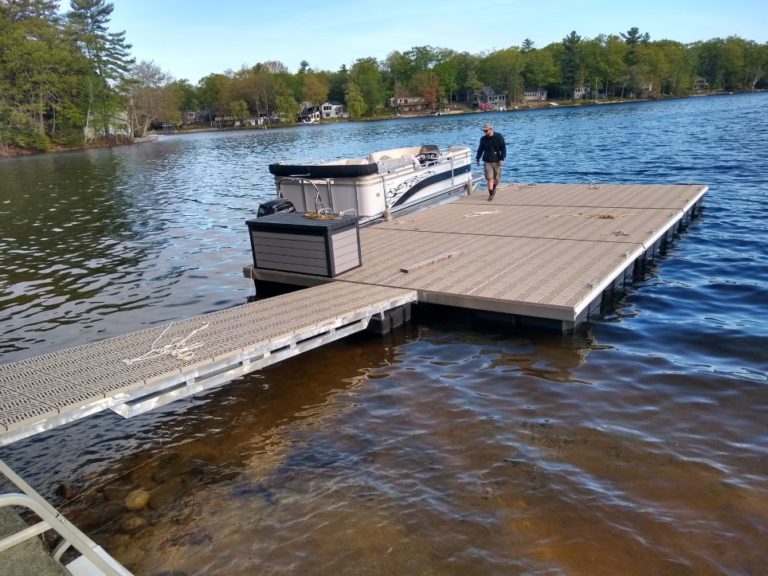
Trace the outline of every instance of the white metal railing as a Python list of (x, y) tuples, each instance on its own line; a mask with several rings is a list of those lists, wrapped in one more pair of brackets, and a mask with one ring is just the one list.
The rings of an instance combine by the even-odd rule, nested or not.
[(62, 555), (71, 547), (80, 553), (79, 557), (64, 566), (72, 575), (115, 576), (132, 576), (130, 572), (121, 565), (105, 551), (71, 523), (10, 468), (6, 463), (0, 460), (0, 472), (19, 489), (22, 493), (8, 493), (0, 495), (0, 507), (16, 506), (31, 510), (41, 521), (0, 539), (0, 553), (50, 530), (54, 530), (61, 539), (52, 554), (54, 560), (61, 562)]

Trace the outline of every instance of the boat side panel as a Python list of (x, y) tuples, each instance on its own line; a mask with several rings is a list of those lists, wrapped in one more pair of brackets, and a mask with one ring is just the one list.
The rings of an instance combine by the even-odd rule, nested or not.
[[(391, 164), (382, 163), (382, 169), (380, 173), (354, 178), (335, 178), (304, 180), (286, 180), (276, 177), (280, 195), (293, 203), (299, 212), (310, 212), (324, 208), (336, 213), (352, 211), (364, 219), (380, 216), (387, 208), (398, 209), (406, 207), (412, 203), (424, 202), (430, 196), (443, 193), (447, 187), (452, 188), (469, 182), (471, 170), (471, 150), (467, 147), (452, 147), (443, 153), (439, 160), (421, 165), (417, 161)], [(385, 151), (377, 154), (403, 153), (421, 150), (419, 148), (404, 148), (391, 151)]]

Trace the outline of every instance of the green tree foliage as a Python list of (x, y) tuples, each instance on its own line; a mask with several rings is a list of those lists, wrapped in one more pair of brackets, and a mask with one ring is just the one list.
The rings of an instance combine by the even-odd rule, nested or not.
[(583, 84), (584, 80), (584, 70), (582, 64), (582, 51), (581, 38), (574, 30), (569, 35), (562, 40), (563, 51), (561, 55), (560, 65), (561, 67), (561, 82), (564, 93), (573, 96), (577, 88)]
[(359, 119), (363, 117), (366, 111), (366, 103), (361, 90), (354, 81), (351, 81), (347, 84), (345, 96), (347, 109), (351, 119)]
[(283, 123), (290, 124), (295, 123), (299, 111), (299, 106), (294, 96), (294, 92), (289, 85), (289, 78), (277, 76), (273, 84), (274, 96), (275, 102), (274, 107), (278, 116)]
[(328, 99), (329, 91), (329, 82), (321, 75), (312, 72), (304, 74), (302, 84), (302, 96), (304, 101), (308, 101), (315, 106), (319, 106)]
[(77, 106), (80, 97), (77, 78), (87, 72), (85, 60), (63, 34), (54, 2), (6, 0), (0, 3), (0, 146), (4, 148), (8, 146), (45, 150), (55, 143), (67, 144), (84, 117)]
[(602, 43), (602, 70), (604, 74), (603, 79), (603, 95), (607, 96), (611, 87), (615, 87), (621, 84), (624, 76), (625, 68), (625, 60), (627, 48), (626, 44), (616, 35), (608, 35)]
[(626, 62), (628, 66), (632, 66), (638, 64), (637, 48), (642, 45), (647, 45), (650, 39), (650, 35), (646, 33), (641, 34), (637, 27), (632, 27), (625, 33), (620, 33), (621, 38), (623, 39), (628, 47), (628, 50), (626, 54)]
[(51, 0), (2, 0), (0, 3), (0, 13), (10, 21), (15, 22), (26, 20), (37, 19), (46, 21), (56, 24), (58, 21), (58, 2)]
[(442, 93), (446, 95), (449, 102), (453, 102), (455, 98), (459, 85), (460, 60), (457, 58), (455, 53), (451, 51), (447, 51), (446, 58), (434, 66), (433, 71), (439, 80)]
[(726, 39), (717, 38), (704, 42), (698, 42), (689, 47), (697, 74), (707, 80), (712, 89), (731, 90), (754, 89), (761, 83), (765, 84), (768, 67), (768, 44), (759, 44), (733, 36)]
[[(375, 58), (364, 58), (357, 60), (350, 71), (349, 77), (351, 83), (359, 92), (362, 97), (364, 104), (364, 114), (370, 116), (374, 115), (384, 104), (384, 88), (382, 84), (382, 77), (381, 70), (377, 61)], [(350, 116), (353, 114), (350, 109)], [(347, 105), (349, 108), (349, 101)]]
[(493, 52), (482, 60), (479, 67), (479, 75), (489, 85), (499, 92), (506, 92), (510, 100), (517, 100), (521, 98), (524, 87), (523, 82), (524, 61), (522, 53), (515, 47), (504, 50)]
[(529, 38), (520, 45), (477, 55), (427, 45), (390, 53), (383, 62), (364, 57), (336, 71), (315, 70), (303, 59), (295, 75), (281, 62), (272, 60), (203, 77), (195, 87), (185, 80), (174, 80), (150, 62), (134, 63), (124, 32), (114, 33), (108, 29), (114, 5), (104, 0), (68, 0), (69, 11), (62, 16), (59, 0), (0, 0), (0, 152), (15, 147), (42, 150), (83, 141), (84, 134), (94, 138), (113, 137), (121, 119), (130, 120), (132, 134), (143, 135), (154, 123), (179, 122), (183, 110), (206, 110), (213, 122), (260, 117), (268, 121), (294, 122), (300, 101), (318, 105), (327, 100), (345, 103), (351, 118), (363, 118), (381, 114), (390, 97), (422, 96), (432, 109), (448, 104), (471, 106), (486, 86), (505, 94), (510, 103), (521, 102), (525, 88), (547, 91), (550, 97), (566, 97), (589, 90), (590, 98), (655, 97), (689, 95), (696, 87), (732, 91), (765, 88), (768, 71), (768, 45), (732, 36), (685, 44), (670, 40), (652, 41), (649, 34), (634, 27), (620, 33), (583, 38), (574, 31), (559, 41), (538, 49)]
[(739, 38), (734, 38), (734, 40), (743, 43), (744, 59), (744, 79), (743, 88), (754, 90), (759, 82), (765, 79), (768, 72), (768, 43), (762, 45), (758, 45), (753, 42), (748, 42)]
[(244, 100), (240, 99), (229, 103), (229, 113), (240, 122), (245, 122), (250, 116), (250, 112), (247, 104)]
[(534, 50), (534, 44), (535, 44), (531, 39), (527, 38), (526, 38), (521, 45), (521, 51), (525, 53)]
[(535, 88), (541, 92), (546, 85), (554, 83), (558, 80), (556, 63), (551, 50), (544, 49), (545, 50), (530, 49), (524, 52), (524, 64), (523, 75), (526, 85)]
[(404, 54), (398, 51), (394, 51), (388, 55), (382, 67), (386, 79), (388, 90), (393, 91), (395, 85), (402, 87), (407, 92), (412, 78), (415, 71), (414, 63)]
[(222, 96), (225, 91), (225, 85), (229, 83), (230, 78), (223, 74), (211, 74), (199, 80), (196, 90), (198, 104), (202, 110), (206, 111), (212, 120), (216, 117), (222, 116), (220, 104), (223, 100)]
[(175, 124), (179, 123), (181, 119), (181, 103), (185, 93), (184, 83), (174, 82), (169, 74), (164, 72), (152, 61), (143, 61), (131, 68), (128, 76), (121, 85), (121, 89), (124, 96), (132, 134), (138, 137), (144, 137), (151, 125), (155, 123), (167, 122)]
[(481, 57), (464, 52), (455, 55), (453, 58), (457, 65), (457, 69), (456, 80), (457, 86), (456, 90), (457, 100), (469, 101), (471, 96), (479, 92), (482, 88), (483, 84), (477, 76), (477, 71)]
[(349, 72), (344, 64), (337, 72), (331, 72), (319, 73), (328, 81), (329, 89), (328, 99), (331, 101), (344, 102), (345, 100), (346, 87), (349, 79)]
[(90, 63), (90, 72), (85, 78), (87, 101), (86, 123), (94, 123), (93, 132), (109, 138), (114, 119), (122, 110), (124, 104), (113, 87), (126, 76), (135, 60), (129, 57), (131, 45), (126, 43), (125, 32), (110, 32), (108, 26), (114, 5), (103, 0), (70, 0), (71, 9), (67, 15), (69, 33)]

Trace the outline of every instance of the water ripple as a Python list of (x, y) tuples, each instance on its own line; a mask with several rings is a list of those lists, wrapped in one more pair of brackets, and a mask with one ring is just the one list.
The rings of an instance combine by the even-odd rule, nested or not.
[[(0, 161), (0, 352), (5, 362), (244, 302), (252, 288), (238, 270), (251, 257), (244, 222), (273, 191), (266, 166), (273, 161), (332, 159), (429, 141), (441, 146), (478, 143), (478, 126), (490, 119), (507, 138), (511, 156), (503, 175), (505, 181), (698, 182), (711, 186), (701, 214), (615, 307), (578, 336), (489, 333), (450, 314), (385, 338), (350, 338), (255, 373), (224, 388), (125, 421), (107, 412), (0, 449), (0, 456), (136, 573), (241, 574), (628, 574), (759, 574), (768, 563), (764, 544), (768, 530), (768, 378), (767, 251), (768, 131), (765, 93), (745, 96), (446, 117), (167, 137), (152, 145)], [(138, 487), (152, 492), (152, 506), (135, 514), (125, 511), (123, 498)]]

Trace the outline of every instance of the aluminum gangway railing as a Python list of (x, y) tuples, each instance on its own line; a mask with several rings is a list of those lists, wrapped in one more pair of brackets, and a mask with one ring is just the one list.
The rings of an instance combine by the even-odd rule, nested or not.
[[(39, 518), (38, 522), (4, 537), (0, 541), (0, 555), (14, 546), (52, 530), (57, 534), (57, 543), (51, 555), (54, 560), (60, 563), (74, 576), (132, 576), (130, 572), (113, 558), (102, 548), (89, 538), (43, 498), (4, 462), (0, 459), (0, 472), (22, 492), (0, 494), (0, 507), (20, 507), (30, 511)], [(62, 558), (65, 552), (73, 547), (80, 555), (64, 564)]]

